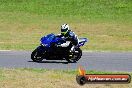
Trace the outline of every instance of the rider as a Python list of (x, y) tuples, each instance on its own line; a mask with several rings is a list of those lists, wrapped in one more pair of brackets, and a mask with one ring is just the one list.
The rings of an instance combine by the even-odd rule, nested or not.
[(63, 37), (67, 40), (71, 41), (73, 45), (71, 48), (70, 52), (74, 51), (75, 46), (79, 45), (78, 44), (78, 38), (76, 34), (75, 36), (75, 33), (71, 30), (69, 29), (69, 25), (68, 24), (65, 24), (61, 25), (61, 34), (56, 35), (59, 37)]

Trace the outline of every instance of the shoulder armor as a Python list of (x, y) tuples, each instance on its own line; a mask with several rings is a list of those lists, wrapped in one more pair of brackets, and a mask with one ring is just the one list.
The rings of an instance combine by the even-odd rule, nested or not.
[(69, 34), (72, 38), (73, 37), (75, 36), (75, 33), (72, 31), (70, 31)]

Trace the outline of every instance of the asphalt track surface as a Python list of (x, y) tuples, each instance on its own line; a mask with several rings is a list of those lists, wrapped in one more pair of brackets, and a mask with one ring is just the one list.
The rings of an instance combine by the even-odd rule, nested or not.
[(33, 62), (30, 58), (31, 52), (29, 51), (0, 51), (0, 68), (36, 68), (53, 69), (62, 69), (66, 70), (77, 69), (79, 65), (83, 66), (85, 68), (83, 69), (89, 70), (106, 71), (123, 71), (132, 72), (132, 52), (83, 52), (83, 55), (81, 59), (76, 63), (67, 63), (67, 61), (63, 60), (45, 60), (40, 63)]

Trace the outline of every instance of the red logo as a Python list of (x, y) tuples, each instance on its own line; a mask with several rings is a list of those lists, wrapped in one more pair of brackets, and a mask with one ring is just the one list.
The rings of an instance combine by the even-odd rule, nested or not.
[(79, 68), (79, 75), (76, 76), (76, 80), (78, 84), (83, 85), (86, 83), (130, 83), (131, 79), (131, 76), (128, 74), (86, 74), (86, 72), (82, 67), (81, 65)]

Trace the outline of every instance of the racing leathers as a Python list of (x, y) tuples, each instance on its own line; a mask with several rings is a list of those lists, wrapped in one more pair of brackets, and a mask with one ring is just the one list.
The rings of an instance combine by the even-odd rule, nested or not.
[(71, 52), (74, 51), (75, 48), (78, 44), (78, 38), (76, 34), (75, 36), (75, 34), (72, 30), (68, 30), (68, 31), (65, 35), (59, 34), (58, 33), (57, 37), (63, 38), (67, 41), (71, 41), (72, 42), (72, 46), (70, 47), (71, 49), (70, 50)]

